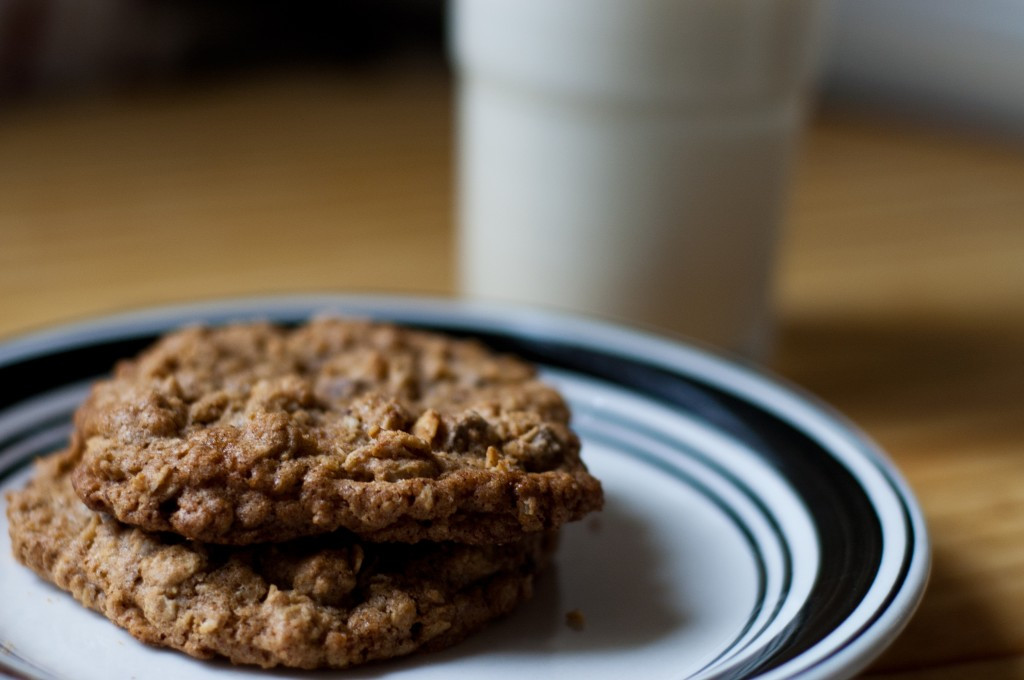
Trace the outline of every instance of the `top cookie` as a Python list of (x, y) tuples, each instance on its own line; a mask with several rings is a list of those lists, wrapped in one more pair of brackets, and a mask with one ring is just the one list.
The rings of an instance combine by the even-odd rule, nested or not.
[(602, 506), (602, 489), (580, 460), (578, 439), (568, 428), (569, 410), (559, 394), (536, 379), (533, 368), (512, 357), (496, 355), (477, 343), (373, 322), (321, 319), (293, 330), (261, 324), (186, 329), (167, 336), (137, 358), (117, 365), (113, 378), (97, 383), (77, 414), (73, 446), (82, 457), (72, 476), (77, 494), (93, 509), (109, 512), (123, 522), (210, 543), (241, 544), (283, 540), (345, 528), (373, 541), (455, 541), (474, 544), (511, 542), (529, 533), (556, 528)]

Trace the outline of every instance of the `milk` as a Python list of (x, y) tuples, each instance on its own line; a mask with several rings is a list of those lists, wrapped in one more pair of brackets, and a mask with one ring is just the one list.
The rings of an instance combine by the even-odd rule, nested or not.
[(458, 110), (459, 281), (462, 292), (470, 297), (512, 301), (588, 314), (696, 338), (726, 350), (756, 356), (764, 350), (770, 327), (769, 301), (774, 244), (785, 199), (790, 164), (810, 85), (820, 20), (819, 2), (808, 0), (457, 0), (453, 8), (453, 44), (460, 75)]

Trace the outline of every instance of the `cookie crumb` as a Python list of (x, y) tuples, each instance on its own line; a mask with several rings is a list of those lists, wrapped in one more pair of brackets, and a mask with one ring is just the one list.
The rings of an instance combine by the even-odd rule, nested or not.
[(585, 626), (585, 618), (582, 612), (578, 609), (570, 610), (566, 615), (566, 623), (568, 627), (575, 631), (583, 631)]

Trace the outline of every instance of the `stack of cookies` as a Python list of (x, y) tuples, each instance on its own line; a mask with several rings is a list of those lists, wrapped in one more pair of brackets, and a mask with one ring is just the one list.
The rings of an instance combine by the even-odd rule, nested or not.
[(323, 318), (291, 330), (260, 323), (184, 330), (167, 336), (137, 358), (118, 365), (112, 378), (96, 384), (76, 415), (71, 448), (41, 461), (28, 487), (9, 496), (8, 514), (15, 555), (20, 561), (145, 642), (176, 648), (199, 658), (225, 657), (235, 663), (338, 668), (451, 645), (530, 596), (534, 579), (550, 559), (558, 527), (602, 507), (601, 485), (584, 468), (564, 400), (521, 360), (492, 353), (475, 342), (369, 322)]

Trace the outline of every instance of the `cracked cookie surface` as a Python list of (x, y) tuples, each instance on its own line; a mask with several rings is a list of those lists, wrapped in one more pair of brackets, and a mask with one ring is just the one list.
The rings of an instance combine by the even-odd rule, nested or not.
[(35, 477), (24, 490), (9, 493), (7, 511), (14, 554), (18, 560), (146, 643), (174, 648), (200, 658), (225, 657), (234, 663), (307, 668), (342, 667), (450, 646), (530, 596), (535, 576), (547, 562), (554, 545), (553, 533), (539, 533), (505, 545), (473, 546), (446, 543), (370, 544), (345, 531), (281, 544), (239, 547), (198, 544), (170, 534), (149, 533), (88, 509), (73, 491), (69, 476), (79, 454), (69, 450), (38, 462)]
[(557, 391), (537, 380), (533, 367), (512, 357), (495, 354), (478, 343), (380, 323), (321, 318), (292, 330), (261, 323), (189, 329), (170, 334), (135, 359), (119, 363), (112, 378), (97, 383), (78, 412), (72, 446), (82, 457), (73, 475), (74, 488), (87, 505), (147, 530), (170, 531), (198, 541), (238, 545), (282, 540), (346, 529), (372, 541), (453, 541), (475, 544), (514, 542), (526, 534), (548, 531), (602, 507), (602, 489), (580, 460), (578, 439), (569, 428), (569, 410)]

